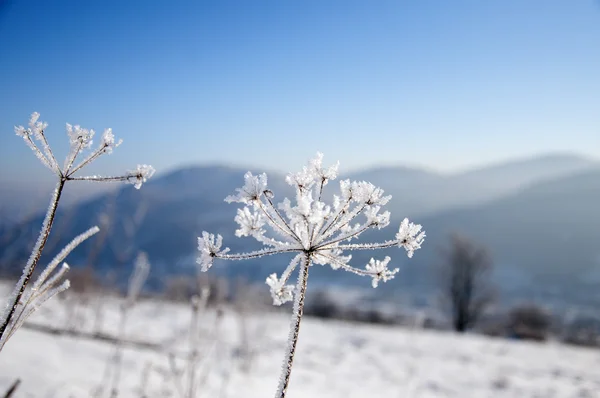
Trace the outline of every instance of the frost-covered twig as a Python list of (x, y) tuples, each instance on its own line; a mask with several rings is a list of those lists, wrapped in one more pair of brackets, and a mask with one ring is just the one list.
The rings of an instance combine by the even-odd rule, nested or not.
[(20, 299), (19, 304), (15, 310), (13, 316), (8, 324), (5, 332), (0, 338), (0, 352), (8, 340), (23, 324), (32, 313), (48, 300), (57, 294), (65, 290), (69, 287), (68, 279), (60, 283), (64, 276), (69, 271), (69, 266), (64, 262), (59, 272), (54, 272), (60, 262), (64, 260), (70, 252), (87, 239), (95, 234), (99, 231), (98, 227), (92, 227), (87, 231), (74, 238), (48, 265), (38, 277), (30, 290), (24, 292)]
[[(151, 166), (139, 165), (136, 169), (121, 176), (100, 178), (95, 176), (85, 177), (74, 176), (76, 173), (102, 155), (111, 153), (113, 149), (120, 145), (121, 141), (116, 142), (111, 129), (106, 129), (100, 138), (100, 146), (75, 166), (78, 156), (86, 149), (91, 147), (94, 131), (67, 124), (67, 131), (70, 143), (70, 150), (61, 169), (45, 137), (45, 130), (49, 124), (39, 121), (39, 114), (35, 111), (31, 116), (28, 129), (22, 126), (15, 127), (16, 134), (22, 138), (42, 163), (56, 175), (58, 180), (38, 238), (27, 263), (24, 268), (22, 276), (15, 286), (0, 317), (0, 351), (10, 335), (15, 332), (15, 314), (20, 311), (19, 306), (25, 306), (23, 295), (40, 259), (50, 233), (55, 217), (58, 204), (64, 187), (67, 181), (74, 180), (115, 181), (127, 181), (139, 189), (144, 182), (153, 175), (154, 170)], [(52, 295), (69, 287), (66, 280), (56, 291), (52, 290)], [(41, 145), (41, 151), (37, 144)]]
[[(214, 369), (214, 363), (208, 360), (215, 359), (224, 359), (226, 355), (216, 355), (220, 340), (220, 326), (222, 315), (221, 311), (215, 311), (215, 321), (211, 323), (213, 329), (204, 345), (204, 351), (199, 350), (202, 343), (200, 329), (200, 316), (206, 309), (211, 289), (207, 286), (200, 289), (200, 296), (195, 295), (190, 299), (191, 309), (190, 323), (186, 333), (189, 340), (189, 345), (182, 359), (184, 363), (182, 367), (178, 366), (177, 356), (174, 351), (170, 351), (167, 355), (168, 368), (156, 367), (161, 372), (168, 375), (169, 384), (171, 388), (168, 395), (171, 396), (175, 395), (181, 398), (195, 398), (202, 394), (201, 386), (205, 386), (209, 372)], [(180, 341), (183, 336), (175, 338)]]
[(109, 344), (115, 344), (119, 343), (125, 346), (131, 347), (137, 350), (145, 350), (155, 352), (162, 353), (164, 349), (164, 345), (158, 342), (130, 339), (117, 338), (113, 333), (95, 332), (63, 327), (54, 327), (46, 324), (33, 322), (28, 322), (23, 325), (23, 328), (50, 335), (70, 337), (79, 340), (86, 340)]
[(5, 392), (4, 398), (9, 398), (13, 397), (13, 396), (21, 382), (21, 379), (16, 379), (13, 383), (9, 388), (6, 393)]
[[(294, 299), (294, 304), (287, 349), (276, 397), (284, 398), (288, 388), (304, 305), (309, 269), (313, 264), (329, 265), (334, 269), (342, 269), (363, 276), (371, 276), (373, 287), (394, 277), (398, 269), (388, 269), (389, 257), (382, 260), (371, 259), (364, 269), (354, 268), (348, 264), (352, 256), (343, 254), (345, 250), (373, 250), (397, 246), (406, 249), (409, 259), (420, 248), (425, 236), (420, 227), (404, 219), (394, 239), (380, 243), (353, 244), (345, 243), (357, 238), (366, 230), (374, 228), (381, 229), (389, 224), (390, 212), (379, 213), (381, 209), (392, 197), (383, 195), (383, 190), (367, 182), (353, 182), (346, 180), (340, 181), (340, 195), (334, 195), (332, 204), (328, 205), (321, 200), (325, 186), (337, 177), (337, 164), (326, 169), (321, 166), (323, 155), (319, 153), (301, 172), (288, 174), (285, 181), (296, 189), (296, 205), (286, 198), (276, 206), (273, 201), (274, 195), (267, 187), (267, 174), (256, 176), (246, 172), (244, 186), (237, 190), (237, 194), (227, 197), (225, 201), (242, 203), (246, 206), (239, 210), (235, 219), (239, 226), (235, 233), (237, 237), (251, 236), (264, 245), (263, 249), (248, 253), (230, 254), (228, 248), (222, 249), (222, 237), (204, 232), (198, 240), (200, 254), (198, 261), (202, 270), (206, 272), (212, 265), (215, 258), (230, 260), (242, 260), (293, 252), (297, 253), (279, 279), (276, 274), (271, 274), (266, 281), (270, 288), (274, 304), (279, 305)], [(300, 268), (296, 286), (286, 284), (298, 263)], [(366, 218), (360, 222), (355, 218), (362, 214)], [(267, 232), (277, 233), (277, 237), (267, 236)]]
[(200, 313), (205, 310), (208, 300), (210, 292), (210, 288), (206, 287), (201, 290), (201, 296), (193, 296), (191, 299), (191, 307), (192, 311), (190, 323), (189, 338), (190, 340), (189, 345), (190, 355), (188, 359), (187, 370), (188, 373), (186, 395), (184, 396), (191, 398), (196, 397), (196, 380), (197, 366), (200, 359), (199, 343), (199, 325)]
[[(25, 293), (22, 297), (21, 305), (13, 317), (12, 330), (7, 333), (5, 341), (20, 327), (30, 314), (34, 312), (45, 301), (49, 299), (60, 291), (65, 290), (70, 284), (66, 280), (60, 287), (58, 283), (68, 271), (69, 267), (67, 263), (63, 263), (62, 268), (51, 277), (50, 276), (54, 271), (60, 262), (64, 261), (68, 254), (87, 239), (99, 232), (99, 228), (95, 226), (73, 239), (48, 265), (35, 281), (30, 291)], [(0, 344), (1, 349), (2, 343)]]
[(119, 394), (119, 387), (121, 374), (124, 336), (129, 313), (136, 303), (140, 293), (149, 273), (150, 268), (150, 264), (146, 253), (140, 252), (136, 259), (134, 271), (130, 277), (127, 293), (125, 301), (121, 304), (119, 325), (112, 355), (107, 362), (102, 383), (96, 390), (94, 395), (98, 397), (104, 395), (104, 386), (110, 386), (110, 398), (116, 398)]

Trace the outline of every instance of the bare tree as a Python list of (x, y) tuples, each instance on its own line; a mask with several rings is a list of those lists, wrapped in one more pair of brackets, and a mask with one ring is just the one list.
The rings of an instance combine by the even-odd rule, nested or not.
[(491, 273), (493, 264), (487, 248), (477, 244), (457, 233), (451, 233), (449, 247), (441, 249), (442, 261), (437, 269), (444, 307), (449, 307), (454, 330), (462, 333), (476, 324), (482, 314), (493, 300), (494, 296), (494, 290), (491, 280)]

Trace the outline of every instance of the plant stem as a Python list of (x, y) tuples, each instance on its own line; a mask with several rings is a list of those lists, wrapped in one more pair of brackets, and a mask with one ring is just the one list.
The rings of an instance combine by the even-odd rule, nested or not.
[(21, 382), (20, 378), (19, 380), (18, 378), (11, 386), (4, 396), (4, 398), (11, 398), (17, 389)]
[(303, 314), (303, 310), (307, 286), (308, 273), (311, 262), (311, 258), (309, 254), (305, 254), (304, 262), (301, 265), (295, 292), (295, 298), (288, 342), (288, 348), (284, 360), (278, 388), (275, 398), (285, 398), (290, 378), (294, 358), (299, 335), (300, 325)]
[(118, 329), (118, 338), (114, 347), (114, 353), (112, 359), (112, 365), (113, 369), (110, 394), (110, 398), (116, 398), (119, 394), (119, 388), (121, 372), (122, 369), (123, 343), (128, 315), (128, 313), (131, 307), (126, 303), (121, 309), (121, 316)]
[[(40, 259), (44, 247), (48, 239), (53, 223), (58, 205), (66, 180), (61, 177), (55, 189), (39, 235), (38, 239), (29, 259), (21, 279), (15, 288), (14, 299), (12, 301), (10, 310), (0, 326), (0, 341), (2, 341), (2, 337), (5, 333), (24, 293), (25, 289), (31, 278)], [(0, 352), (2, 349), (2, 345), (0, 345)]]
[(192, 303), (192, 310), (189, 335), (190, 341), (190, 355), (188, 361), (188, 383), (186, 397), (192, 398), (196, 396), (195, 390), (196, 382), (196, 367), (200, 353), (198, 347), (199, 343), (198, 338), (198, 324), (201, 307), (199, 301)]

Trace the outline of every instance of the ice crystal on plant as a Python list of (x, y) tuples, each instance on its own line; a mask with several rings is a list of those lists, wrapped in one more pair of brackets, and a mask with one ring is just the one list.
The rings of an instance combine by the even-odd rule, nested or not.
[(251, 172), (247, 172), (244, 176), (245, 182), (244, 187), (236, 189), (237, 193), (236, 195), (231, 195), (225, 198), (225, 201), (229, 203), (236, 202), (248, 204), (258, 200), (263, 194), (267, 186), (267, 177), (265, 173), (258, 176), (253, 176)]
[(421, 225), (417, 225), (410, 223), (408, 219), (406, 218), (402, 221), (399, 232), (396, 234), (396, 238), (398, 241), (400, 246), (405, 248), (407, 252), (408, 257), (412, 258), (414, 251), (421, 248), (421, 245), (425, 236), (425, 232), (421, 232)]
[(114, 148), (118, 147), (122, 142), (122, 140), (116, 141), (113, 133), (111, 128), (106, 128), (101, 138), (101, 147), (104, 147), (104, 153), (111, 154)]
[(136, 170), (130, 171), (126, 182), (133, 184), (136, 189), (141, 189), (142, 184), (146, 182), (148, 178), (152, 177), (155, 171), (155, 170), (152, 166), (143, 164), (145, 165), (138, 165)]
[(379, 281), (387, 282), (386, 281), (393, 278), (395, 274), (399, 271), (399, 267), (392, 270), (389, 270), (387, 266), (391, 259), (388, 255), (382, 261), (371, 258), (370, 262), (366, 266), (367, 271), (373, 272), (372, 280), (372, 284), (373, 288), (377, 288)]
[(276, 274), (272, 273), (266, 280), (266, 284), (270, 287), (270, 290), (274, 305), (281, 305), (293, 299), (293, 295), (294, 285), (283, 285), (281, 280), (278, 279)]
[(240, 228), (235, 231), (235, 235), (239, 237), (255, 235), (263, 235), (265, 231), (262, 228), (265, 224), (264, 218), (259, 212), (255, 211), (252, 212), (246, 207), (242, 209), (238, 209), (238, 213), (234, 220), (240, 225)]
[(218, 254), (225, 255), (230, 249), (226, 249), (222, 251), (220, 249), (222, 245), (222, 237), (219, 235), (215, 236), (214, 234), (210, 234), (204, 231), (201, 238), (198, 238), (198, 246), (201, 254), (199, 258), (197, 263), (201, 265), (201, 271), (206, 271), (212, 266), (214, 257)]
[(72, 148), (87, 148), (91, 147), (95, 133), (94, 129), (85, 129), (78, 125), (73, 126), (66, 122), (66, 128), (68, 136), (69, 136), (70, 142)]
[[(359, 275), (372, 277), (374, 286), (380, 281), (385, 282), (393, 278), (396, 272), (388, 270), (389, 257), (381, 261), (372, 259), (364, 269), (349, 266), (352, 255), (344, 255), (345, 251), (387, 248), (395, 246), (405, 247), (409, 258), (420, 247), (425, 237), (420, 225), (412, 224), (406, 218), (401, 224), (395, 240), (368, 244), (345, 244), (357, 238), (365, 231), (372, 228), (382, 229), (390, 223), (390, 211), (380, 211), (392, 196), (385, 196), (383, 190), (368, 182), (344, 180), (339, 183), (340, 195), (335, 195), (331, 205), (322, 201), (323, 188), (338, 175), (338, 163), (325, 169), (322, 164), (323, 155), (319, 153), (301, 171), (287, 175), (286, 182), (296, 188), (295, 203), (285, 197), (277, 206), (272, 202), (273, 193), (267, 189), (267, 174), (254, 175), (249, 172), (244, 175), (244, 187), (236, 189), (236, 194), (226, 197), (226, 201), (244, 204), (234, 219), (239, 226), (235, 234), (239, 237), (251, 236), (265, 245), (265, 249), (254, 252), (236, 255), (228, 254), (228, 249), (221, 251), (222, 237), (206, 233), (199, 240), (200, 257), (198, 261), (204, 271), (211, 267), (215, 258), (239, 260), (284, 252), (300, 252), (309, 257), (311, 263), (329, 265), (334, 269), (343, 269)], [(292, 263), (284, 273), (286, 280), (268, 279), (271, 288), (284, 285), (297, 263)], [(356, 218), (361, 214), (365, 216), (361, 221)], [(266, 235), (274, 232), (273, 236)]]

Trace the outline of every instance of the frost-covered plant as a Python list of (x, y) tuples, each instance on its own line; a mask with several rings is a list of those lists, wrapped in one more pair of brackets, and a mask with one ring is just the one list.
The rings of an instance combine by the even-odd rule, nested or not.
[[(109, 182), (114, 181), (123, 181), (133, 184), (138, 190), (144, 182), (153, 175), (154, 169), (147, 165), (138, 165), (136, 169), (119, 176), (104, 177), (100, 176), (81, 176), (75, 175), (85, 167), (104, 154), (110, 154), (122, 141), (116, 141), (111, 129), (105, 129), (100, 139), (100, 143), (96, 149), (90, 151), (83, 159), (76, 163), (79, 156), (92, 146), (92, 139), (96, 132), (78, 126), (66, 125), (67, 133), (69, 137), (70, 149), (62, 167), (58, 163), (46, 139), (45, 132), (48, 124), (39, 120), (39, 114), (35, 111), (31, 116), (28, 129), (22, 126), (15, 127), (16, 134), (22, 138), (42, 163), (56, 175), (58, 181), (51, 200), (38, 238), (35, 244), (28, 261), (24, 267), (22, 276), (8, 298), (5, 308), (0, 317), (0, 352), (6, 341), (14, 332), (24, 319), (20, 314), (30, 314), (26, 308), (32, 306), (33, 310), (41, 303), (60, 291), (68, 288), (68, 280), (57, 288), (48, 282), (57, 283), (68, 268), (63, 268), (58, 274), (48, 280), (37, 280), (30, 294), (25, 295), (26, 289), (39, 261), (48, 238), (55, 217), (58, 204), (64, 187), (67, 182), (79, 180)], [(47, 278), (61, 260), (56, 263), (51, 262), (41, 276)], [(72, 247), (69, 251), (82, 241), (93, 234), (89, 230), (87, 235)]]
[[(195, 398), (201, 396), (222, 396), (232, 370), (231, 364), (219, 365), (223, 362), (238, 356), (223, 346), (221, 327), (224, 312), (219, 309), (210, 312), (206, 311), (211, 291), (210, 285), (199, 286), (200, 294), (192, 296), (190, 300), (190, 307), (191, 311), (188, 328), (177, 332), (163, 346), (166, 351), (166, 364), (148, 362), (140, 375), (140, 381), (138, 389), (139, 396), (147, 398), (156, 397), (166, 397)], [(220, 373), (224, 376), (220, 380), (220, 394), (206, 392), (213, 387), (209, 377), (217, 365), (220, 369)], [(188, 343), (185, 350), (179, 350), (175, 347), (166, 348), (171, 344), (181, 344), (187, 335)], [(214, 321), (209, 321), (205, 318), (210, 315), (214, 317)], [(203, 329), (202, 324), (210, 327)]]
[[(178, 369), (175, 353), (171, 351), (168, 355), (169, 369), (175, 389), (180, 397), (185, 398), (193, 398), (198, 396), (197, 392), (207, 376), (206, 372), (210, 369), (210, 364), (206, 364), (202, 369), (198, 369), (201, 361), (207, 362), (209, 358), (208, 351), (214, 351), (216, 343), (205, 352), (203, 357), (200, 350), (201, 340), (200, 325), (201, 327), (200, 314), (206, 310), (210, 293), (210, 288), (206, 286), (200, 289), (200, 295), (195, 295), (190, 299), (191, 309), (191, 314), (188, 332), (189, 342), (189, 353), (185, 361), (185, 365), (182, 369)], [(220, 316), (217, 311), (217, 318), (213, 324), (215, 328), (215, 343), (217, 342), (218, 330), (220, 323)]]
[[(136, 258), (133, 272), (130, 277), (126, 297), (120, 308), (120, 318), (117, 333), (117, 338), (114, 344), (113, 351), (106, 364), (103, 380), (93, 394), (94, 397), (101, 397), (105, 395), (105, 391), (109, 391), (109, 395), (111, 398), (119, 396), (119, 388), (122, 368), (123, 350), (123, 342), (125, 338), (125, 333), (130, 311), (135, 305), (149, 274), (150, 268), (150, 264), (146, 252), (139, 252)], [(110, 389), (105, 389), (110, 386)]]
[(69, 288), (70, 284), (68, 280), (61, 281), (69, 269), (68, 263), (64, 262), (58, 271), (54, 272), (60, 263), (67, 257), (70, 252), (87, 239), (99, 232), (99, 228), (96, 225), (87, 231), (74, 238), (46, 267), (42, 273), (36, 279), (31, 289), (25, 291), (17, 308), (14, 314), (10, 325), (6, 332), (0, 339), (0, 351), (8, 339), (20, 328), (30, 315), (48, 300), (57, 294)]
[[(381, 229), (389, 224), (390, 212), (380, 210), (392, 197), (384, 195), (383, 190), (367, 182), (340, 181), (340, 194), (333, 196), (332, 204), (325, 203), (322, 199), (324, 187), (337, 177), (338, 164), (328, 168), (322, 166), (323, 155), (319, 153), (300, 172), (288, 174), (285, 181), (295, 189), (296, 197), (295, 205), (287, 197), (276, 206), (273, 201), (274, 195), (267, 187), (267, 175), (263, 174), (256, 176), (246, 172), (244, 186), (237, 190), (237, 194), (227, 197), (225, 201), (241, 203), (246, 206), (238, 211), (235, 220), (239, 226), (235, 233), (237, 237), (251, 236), (264, 245), (263, 249), (248, 253), (230, 254), (228, 248), (222, 249), (222, 237), (204, 232), (198, 240), (200, 254), (198, 261), (203, 271), (207, 271), (213, 264), (215, 258), (230, 260), (243, 260), (283, 253), (297, 253), (280, 277), (273, 273), (267, 278), (274, 304), (278, 305), (294, 300), (288, 345), (276, 397), (285, 397), (289, 382), (303, 311), (309, 267), (314, 264), (329, 265), (335, 270), (341, 269), (363, 276), (371, 277), (373, 287), (394, 277), (398, 269), (388, 269), (390, 257), (381, 260), (371, 259), (364, 269), (356, 268), (349, 265), (352, 255), (344, 255), (344, 251), (382, 249), (397, 246), (406, 249), (409, 259), (420, 248), (425, 236), (420, 227), (404, 219), (394, 239), (379, 243), (349, 243), (367, 230), (374, 228)], [(295, 287), (286, 283), (299, 263), (300, 269)], [(357, 219), (362, 214), (362, 220)]]

